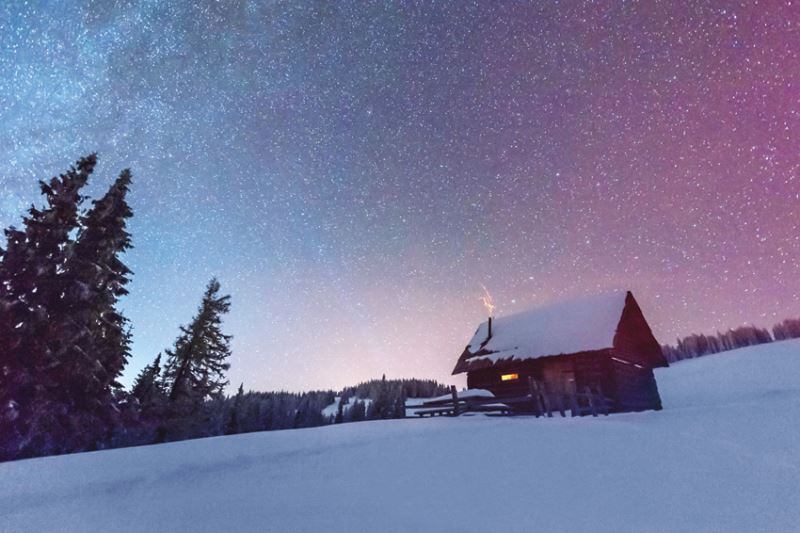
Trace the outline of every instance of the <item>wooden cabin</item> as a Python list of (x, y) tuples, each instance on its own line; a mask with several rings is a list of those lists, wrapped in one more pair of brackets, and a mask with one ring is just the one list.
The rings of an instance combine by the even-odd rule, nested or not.
[(631, 292), (615, 291), (488, 320), (480, 325), (455, 366), (453, 374), (467, 373), (467, 381), (469, 389), (487, 389), (500, 398), (518, 397), (527, 393), (532, 379), (552, 392), (592, 390), (609, 399), (611, 412), (637, 411), (661, 408), (661, 402), (652, 368), (667, 366), (667, 362), (639, 306)]

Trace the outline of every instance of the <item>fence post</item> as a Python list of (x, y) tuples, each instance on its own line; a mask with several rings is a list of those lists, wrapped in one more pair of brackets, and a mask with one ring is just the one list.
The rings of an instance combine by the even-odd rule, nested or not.
[(528, 393), (531, 399), (533, 405), (534, 413), (538, 418), (538, 414), (536, 412), (536, 407), (535, 390), (533, 378), (532, 376), (528, 376), (527, 380), (528, 384)]
[(540, 389), (545, 412), (547, 417), (552, 417), (551, 405), (550, 401), (549, 392), (549, 388), (546, 381), (541, 383)]
[(530, 394), (533, 404), (535, 417), (541, 416), (542, 412), (541, 397), (540, 399), (538, 385), (532, 376), (529, 376), (528, 379)]
[(607, 416), (610, 410), (608, 402), (603, 392), (602, 387), (599, 383), (596, 388), (600, 405), (600, 412)]
[(587, 396), (590, 410), (593, 417), (597, 417), (597, 408), (596, 410), (593, 394), (588, 385), (584, 389)]
[(565, 400), (565, 385), (563, 381), (560, 381), (557, 386), (557, 392), (556, 392), (558, 403), (558, 409), (562, 417), (565, 417), (565, 406), (564, 408)]
[(569, 381), (568, 384), (569, 394), (571, 406), (571, 416), (573, 417), (580, 416), (581, 414), (577, 396), (577, 384), (573, 381)]
[(451, 386), (451, 392), (453, 404), (453, 416), (459, 416), (459, 404), (456, 386), (452, 385)]

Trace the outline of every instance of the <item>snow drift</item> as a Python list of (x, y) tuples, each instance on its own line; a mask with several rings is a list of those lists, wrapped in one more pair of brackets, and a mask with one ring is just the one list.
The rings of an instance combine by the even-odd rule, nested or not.
[(682, 362), (656, 372), (664, 404), (664, 411), (577, 419), (494, 418), (478, 416), (444, 419), (378, 421), (301, 430), (260, 433), (0, 464), (0, 531), (153, 531), (398, 532), (402, 531), (465, 532), (509, 531), (674, 532), (679, 531), (772, 532), (797, 531), (800, 509), (800, 341), (794, 340), (753, 347)]

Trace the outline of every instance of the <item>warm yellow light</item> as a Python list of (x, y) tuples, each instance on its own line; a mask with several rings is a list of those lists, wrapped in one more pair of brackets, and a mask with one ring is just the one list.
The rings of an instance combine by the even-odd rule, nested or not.
[(504, 374), (501, 376), (501, 380), (504, 381), (518, 380), (519, 376), (517, 373), (512, 373), (510, 374)]

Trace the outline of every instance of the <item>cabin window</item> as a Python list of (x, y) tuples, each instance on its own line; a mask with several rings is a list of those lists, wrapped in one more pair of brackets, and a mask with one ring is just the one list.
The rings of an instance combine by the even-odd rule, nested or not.
[(505, 374), (501, 375), (501, 380), (504, 381), (511, 381), (519, 379), (519, 374), (517, 373), (508, 373), (510, 374)]

